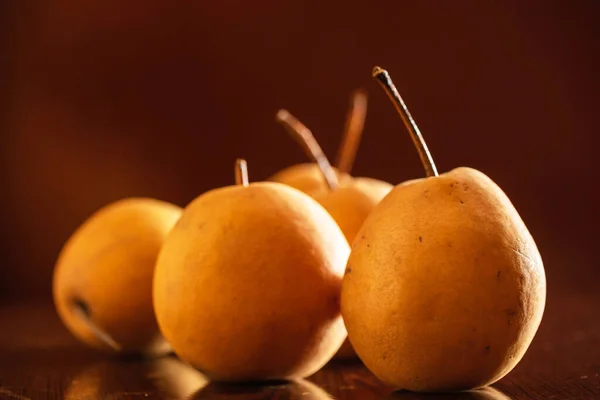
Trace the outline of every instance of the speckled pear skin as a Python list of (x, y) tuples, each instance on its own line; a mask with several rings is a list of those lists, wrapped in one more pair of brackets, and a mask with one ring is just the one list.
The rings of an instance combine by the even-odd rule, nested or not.
[(183, 209), (170, 203), (146, 198), (127, 198), (107, 205), (93, 214), (74, 232), (62, 249), (55, 267), (53, 279), (53, 295), (58, 314), (68, 329), (80, 340), (93, 347), (109, 351), (115, 350), (99, 337), (81, 317), (75, 308), (77, 304), (83, 306), (91, 321), (114, 340), (119, 346), (118, 351), (128, 353), (140, 353), (156, 355), (169, 352), (170, 348), (159, 331), (152, 304), (152, 284), (156, 259), (165, 238), (180, 216)]
[(349, 246), (337, 224), (324, 208), (307, 195), (286, 185), (272, 182), (259, 182), (244, 186), (231, 186), (210, 191), (199, 197), (186, 207), (181, 218), (168, 236), (158, 258), (154, 284), (154, 304), (161, 331), (181, 358), (217, 381), (253, 381), (302, 378), (315, 372), (331, 359), (346, 337), (339, 304), (341, 281), (349, 252)]
[(380, 203), (366, 220), (353, 244), (342, 286), (342, 312), (352, 345), (363, 362), (381, 381), (396, 388), (427, 392), (463, 390), (489, 385), (510, 372), (525, 354), (541, 322), (546, 296), (546, 280), (542, 260), (533, 238), (510, 200), (492, 180), (479, 171), (469, 168), (457, 168), (440, 176), (410, 181), (395, 187)]

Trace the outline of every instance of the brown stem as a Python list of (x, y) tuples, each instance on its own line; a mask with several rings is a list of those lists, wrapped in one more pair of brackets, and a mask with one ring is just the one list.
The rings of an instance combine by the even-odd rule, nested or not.
[(349, 174), (352, 168), (365, 123), (367, 108), (367, 95), (365, 89), (358, 89), (352, 93), (350, 101), (350, 107), (347, 114), (345, 130), (341, 145), (339, 149), (336, 165), (340, 172)]
[(304, 149), (307, 154), (319, 167), (330, 189), (334, 190), (340, 185), (336, 174), (328, 160), (312, 133), (307, 127), (294, 117), (286, 110), (281, 110), (277, 111), (276, 120), (284, 126), (288, 132)]
[(95, 324), (91, 319), (91, 315), (89, 307), (85, 301), (77, 299), (73, 301), (73, 311), (75, 315), (79, 318), (82, 323), (86, 325), (89, 330), (102, 342), (116, 351), (122, 351), (122, 346), (117, 343), (109, 334)]
[(237, 159), (235, 163), (235, 181), (236, 185), (241, 185), (245, 187), (248, 186), (249, 182), (248, 176), (247, 165), (246, 160), (242, 159)]
[(391, 79), (387, 71), (377, 66), (373, 70), (372, 76), (377, 79), (386, 93), (387, 93), (401, 117), (406, 127), (419, 154), (422, 163), (428, 177), (435, 176), (439, 176), (435, 164), (424, 140), (417, 126), (408, 109)]

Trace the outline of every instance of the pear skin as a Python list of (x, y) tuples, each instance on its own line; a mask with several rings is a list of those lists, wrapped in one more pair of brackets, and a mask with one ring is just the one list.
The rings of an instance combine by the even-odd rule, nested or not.
[(546, 282), (542, 260), (532, 237), (510, 200), (494, 182), (481, 172), (468, 168), (458, 168), (445, 174), (397, 186), (379, 205), (367, 219), (354, 243), (344, 279), (342, 291), (342, 310), (350, 340), (361, 359), (382, 381), (394, 387), (417, 391), (443, 391), (471, 389), (491, 384), (504, 376), (519, 362), (533, 339), (542, 318), (546, 295)]
[(129, 198), (112, 203), (96, 212), (78, 228), (65, 244), (58, 258), (53, 277), (53, 295), (58, 314), (68, 329), (80, 340), (93, 347), (110, 351), (115, 350), (123, 352), (157, 354), (168, 352), (169, 347), (160, 334), (152, 306), (152, 283), (155, 261), (164, 239), (181, 214), (181, 208), (172, 204), (157, 200), (144, 198)]
[(316, 372), (335, 354), (347, 336), (339, 310), (340, 285), (349, 251), (349, 247), (340, 229), (330, 215), (314, 200), (300, 191), (279, 183), (261, 182), (216, 189), (203, 194), (186, 207), (181, 218), (167, 238), (158, 258), (154, 284), (154, 304), (161, 331), (181, 358), (216, 381), (252, 381), (301, 378)]
[(366, 178), (351, 179), (342, 184), (336, 189), (327, 191), (314, 197), (330, 214), (339, 225), (349, 243), (353, 242), (357, 233), (368, 216), (376, 206), (389, 192), (393, 187), (391, 184), (373, 179)]
[(380, 200), (388, 194), (394, 187), (391, 183), (376, 179), (367, 177), (353, 177), (353, 184), (357, 186), (363, 190), (371, 193), (371, 196)]

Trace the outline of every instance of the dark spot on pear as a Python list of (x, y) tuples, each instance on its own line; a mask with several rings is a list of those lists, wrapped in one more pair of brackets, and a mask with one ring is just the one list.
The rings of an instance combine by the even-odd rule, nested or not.
[(451, 183), (450, 186), (452, 188), (454, 188), (454, 183)]
[(497, 272), (497, 278), (499, 278), (501, 274), (501, 272), (499, 269)]
[(366, 247), (369, 248), (370, 248), (370, 244), (367, 244)]
[(423, 241), (422, 236), (419, 236), (419, 240), (422, 244)]
[(345, 271), (345, 274), (349, 274), (353, 271), (352, 270), (351, 266), (348, 266)]
[(491, 347), (492, 346), (488, 345), (486, 346), (485, 347), (485, 352), (488, 353), (490, 352)]
[(460, 200), (460, 204), (464, 204), (464, 201)]
[(74, 298), (72, 301), (74, 306), (78, 308), (87, 318), (91, 317), (91, 310), (89, 306), (85, 301), (80, 298)]
[(383, 353), (382, 358), (383, 359), (385, 360), (387, 358), (387, 354), (385, 353)]
[(508, 316), (514, 316), (518, 313), (517, 312), (516, 310), (508, 309), (507, 308), (506, 312)]

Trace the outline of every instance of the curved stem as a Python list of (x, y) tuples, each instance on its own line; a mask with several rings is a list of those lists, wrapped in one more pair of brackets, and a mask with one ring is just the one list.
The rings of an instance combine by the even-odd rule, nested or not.
[(341, 145), (339, 149), (336, 164), (337, 167), (340, 172), (349, 174), (352, 168), (365, 124), (367, 109), (367, 95), (365, 89), (358, 89), (353, 92), (350, 99), (350, 107), (347, 115), (345, 129)]
[(247, 187), (249, 183), (247, 167), (247, 163), (245, 159), (237, 159), (235, 163), (235, 181), (236, 185), (241, 185)]
[(81, 322), (85, 324), (90, 331), (102, 342), (116, 351), (122, 351), (122, 346), (117, 343), (110, 335), (95, 324), (91, 319), (91, 315), (89, 307), (84, 301), (78, 299), (73, 301), (73, 311), (75, 315), (79, 318)]
[(386, 93), (394, 104), (404, 123), (411, 136), (413, 142), (418, 152), (427, 176), (429, 177), (438, 175), (437, 169), (426, 144), (414, 120), (386, 70), (376, 66), (373, 70), (372, 76), (377, 79)]
[(330, 189), (334, 190), (340, 185), (336, 174), (328, 160), (312, 133), (307, 127), (294, 117), (286, 110), (282, 110), (277, 111), (276, 120), (279, 122), (285, 127), (288, 132), (303, 148), (307, 154), (319, 167)]

